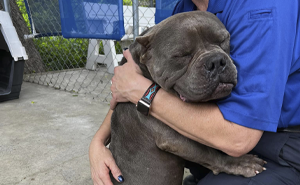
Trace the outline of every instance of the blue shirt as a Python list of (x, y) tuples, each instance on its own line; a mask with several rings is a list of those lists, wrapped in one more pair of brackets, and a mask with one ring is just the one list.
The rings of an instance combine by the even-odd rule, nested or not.
[[(289, 0), (287, 1), (277, 0), (211, 0), (209, 2), (208, 11), (215, 14), (225, 26), (231, 35), (230, 54), (235, 63), (238, 73), (238, 84), (233, 90), (230, 96), (222, 100), (217, 103), (225, 119), (247, 127), (267, 131), (276, 132), (277, 128), (283, 128), (291, 126), (300, 125), (300, 0)], [(174, 9), (173, 14), (181, 12), (192, 11), (197, 9), (191, 0), (180, 0)]]

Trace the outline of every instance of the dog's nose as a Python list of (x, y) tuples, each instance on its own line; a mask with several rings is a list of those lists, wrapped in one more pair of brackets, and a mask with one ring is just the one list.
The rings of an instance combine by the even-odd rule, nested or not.
[(211, 74), (210, 76), (212, 77), (223, 72), (225, 69), (227, 64), (227, 60), (224, 56), (220, 54), (221, 55), (216, 54), (218, 55), (215, 55), (211, 57), (206, 61), (206, 65), (205, 66), (207, 71)]

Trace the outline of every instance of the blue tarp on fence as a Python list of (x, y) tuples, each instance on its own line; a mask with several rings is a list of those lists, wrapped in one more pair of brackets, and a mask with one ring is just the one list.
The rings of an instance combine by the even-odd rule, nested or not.
[(37, 35), (34, 37), (53, 36), (62, 35), (66, 38), (85, 38), (106, 39), (119, 40), (125, 35), (123, 15), (123, 4), (122, 0), (24, 0), (29, 19), (31, 26), (31, 31), (35, 28)]
[(107, 39), (120, 40), (125, 33), (124, 27), (123, 12), (123, 4), (122, 0), (59, 0), (60, 13), (61, 17), (62, 31), (62, 35), (66, 38), (84, 38)]

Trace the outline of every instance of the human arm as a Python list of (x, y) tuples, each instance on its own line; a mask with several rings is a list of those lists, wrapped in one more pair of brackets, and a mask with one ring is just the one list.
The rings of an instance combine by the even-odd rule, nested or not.
[(186, 103), (162, 90), (162, 91), (157, 94), (152, 104), (151, 115), (159, 119), (183, 135), (198, 142), (220, 150), (232, 156), (238, 157), (247, 153), (254, 148), (261, 137), (263, 132), (262, 131), (241, 126), (232, 122), (225, 120), (217, 105), (213, 103), (192, 104)]
[(105, 145), (110, 137), (111, 130), (110, 126), (111, 116), (113, 112), (114, 111), (110, 110), (109, 111), (103, 122), (98, 130), (94, 136), (91, 142), (89, 149), (89, 155), (90, 165), (92, 177), (94, 184), (99, 185), (112, 185), (112, 183), (110, 179), (109, 172), (111, 171), (115, 179), (119, 181), (118, 178), (121, 174), (122, 175), (120, 170), (117, 166), (113, 157), (110, 151)]
[[(193, 104), (187, 103), (161, 89), (160, 88), (153, 101), (151, 107), (150, 114), (163, 122), (181, 134), (189, 138), (201, 143), (223, 151), (228, 154), (234, 156), (239, 156), (249, 152), (258, 142), (263, 132), (261, 131), (241, 126), (225, 120), (217, 105), (210, 103)], [(113, 99), (111, 103), (113, 109), (116, 102), (125, 101), (129, 101), (135, 104), (142, 96), (152, 82), (142, 76), (131, 56), (129, 51), (125, 51), (124, 54), (128, 62), (122, 66), (115, 68), (115, 74), (112, 80), (113, 82), (111, 89), (113, 93)]]

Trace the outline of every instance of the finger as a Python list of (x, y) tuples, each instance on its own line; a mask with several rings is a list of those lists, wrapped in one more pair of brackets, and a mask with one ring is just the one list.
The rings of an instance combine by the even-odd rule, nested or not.
[(95, 173), (92, 173), (92, 177), (93, 183), (95, 185), (104, 185), (99, 176), (94, 174)]
[(127, 49), (128, 50), (124, 50), (123, 53), (124, 56), (127, 60), (127, 62), (134, 62), (134, 61), (131, 54), (129, 50)]
[(115, 161), (113, 161), (109, 163), (108, 167), (109, 167), (114, 178), (119, 182), (124, 182), (124, 179), (120, 170), (116, 164)]
[(106, 185), (113, 185), (113, 184), (108, 173), (106, 173), (108, 174), (104, 176), (103, 175), (101, 179), (103, 184)]
[(125, 50), (127, 51), (123, 51), (123, 54), (126, 59), (127, 59), (127, 63), (123, 65), (125, 66), (126, 64), (130, 66), (131, 66), (132, 71), (133, 70), (135, 69), (137, 73), (142, 74), (142, 72), (140, 68), (137, 64), (133, 59), (131, 53), (130, 54), (129, 50)]
[(104, 184), (98, 177), (97, 181), (94, 181), (94, 185), (104, 185)]
[(112, 85), (114, 82), (114, 78), (116, 73), (118, 73), (118, 71), (121, 66), (118, 66), (114, 67), (114, 75), (111, 81), (112, 81)]
[(117, 102), (113, 97), (110, 102), (110, 109), (113, 110), (114, 110), (117, 104)]
[(111, 85), (110, 89), (112, 94), (114, 91), (114, 87), (115, 83), (114, 85)]
[(113, 184), (110, 177), (109, 172), (110, 171), (108, 167), (107, 166), (106, 164), (105, 168), (103, 165), (99, 171), (101, 172), (101, 173), (97, 175), (97, 179), (99, 179), (98, 181), (99, 185), (113, 185)]

